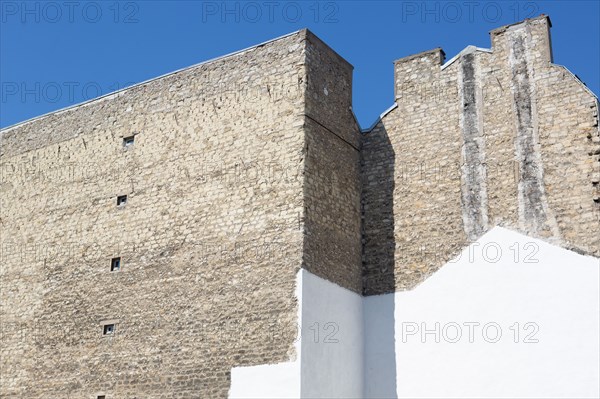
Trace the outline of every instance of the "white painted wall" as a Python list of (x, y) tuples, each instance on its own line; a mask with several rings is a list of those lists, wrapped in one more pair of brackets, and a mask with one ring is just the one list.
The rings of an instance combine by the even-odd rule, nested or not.
[(229, 398), (244, 399), (289, 398), (297, 398), (301, 397), (300, 390), (300, 361), (291, 362), (276, 364), (245, 367), (234, 367), (231, 371), (231, 385), (229, 393)]
[(365, 398), (397, 398), (396, 382), (398, 378), (396, 364), (397, 350), (395, 333), (396, 329), (395, 316), (395, 295), (372, 296), (364, 298), (364, 312), (365, 334), (364, 348), (365, 358)]
[(363, 354), (363, 300), (361, 296), (302, 269), (303, 278), (302, 308), (301, 379), (301, 394), (303, 398), (363, 398), (364, 365)]
[(296, 344), (297, 360), (285, 363), (247, 367), (236, 367), (232, 369), (229, 398), (362, 398), (364, 377), (363, 345), (364, 341), (363, 322), (363, 300), (361, 296), (301, 269), (298, 274), (296, 293), (299, 305), (299, 314), (300, 338)]
[(530, 398), (572, 398), (599, 397), (600, 351), (600, 259), (584, 256), (499, 227), (492, 230), (413, 291), (364, 298), (303, 270), (298, 273), (297, 293), (301, 334), (296, 346), (297, 360), (286, 363), (233, 369), (230, 398), (397, 398), (494, 398), (507, 397)]
[[(600, 261), (596, 258), (583, 256), (502, 228), (495, 228), (413, 291), (365, 298), (365, 345), (367, 377), (366, 397), (422, 397), (433, 398), (564, 397), (596, 397), (600, 395), (599, 367)], [(395, 356), (389, 356), (390, 322), (392, 315), (394, 322)], [(424, 327), (434, 331), (439, 322), (439, 343), (434, 332), (423, 335)], [(480, 323), (472, 326), (474, 333), (469, 340), (469, 322)], [(499, 326), (502, 334), (495, 343), (495, 332)], [(461, 328), (462, 336), (456, 339), (457, 326)], [(486, 323), (497, 323), (488, 325), (487, 335), (482, 333)], [(390, 381), (389, 373), (395, 375), (395, 381)], [(515, 335), (517, 321), (519, 336)]]
[[(297, 398), (301, 397), (301, 363), (300, 359), (301, 349), (301, 339), (297, 339), (295, 346), (295, 358), (288, 362), (276, 364), (263, 365), (244, 367), (234, 367), (231, 371), (231, 384), (228, 397), (234, 399), (256, 399)], [(303, 280), (302, 270), (297, 274), (295, 295), (298, 301), (299, 306), (298, 311), (298, 325), (301, 325)]]

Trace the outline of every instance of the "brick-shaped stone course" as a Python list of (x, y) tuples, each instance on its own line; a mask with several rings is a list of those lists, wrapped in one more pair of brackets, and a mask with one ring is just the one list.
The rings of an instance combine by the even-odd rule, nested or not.
[[(6, 129), (2, 132), (1, 185), (2, 260), (0, 297), (2, 329), (0, 396), (8, 398), (94, 398), (102, 393), (108, 398), (227, 397), (231, 367), (282, 362), (293, 358), (297, 332), (296, 274), (302, 264), (303, 223), (304, 117), (306, 81), (305, 49), (307, 31), (303, 31), (213, 62), (196, 66), (103, 98)], [(102, 337), (102, 323), (116, 322), (116, 333)], [(120, 271), (110, 272), (111, 257), (121, 257)], [(117, 207), (116, 197), (128, 194), (127, 205)], [(134, 134), (134, 145), (124, 148), (123, 138)]]
[[(395, 104), (370, 131), (361, 133), (352, 111), (352, 66), (309, 31), (305, 30), (81, 104), (0, 131), (0, 343), (0, 396), (8, 398), (119, 398), (228, 397), (231, 367), (287, 362), (296, 358), (298, 302), (295, 296), (297, 271), (302, 268), (357, 293), (369, 295), (412, 289), (493, 226), (505, 226), (590, 255), (600, 256), (600, 142), (597, 98), (565, 68), (551, 63), (548, 17), (541, 17), (492, 31), (492, 50), (469, 47), (445, 64), (441, 48), (395, 61)], [(111, 259), (119, 257), (119, 269), (111, 271)], [(127, 196), (126, 204), (116, 204), (119, 196)]]
[(600, 174), (600, 142), (597, 99), (580, 81), (563, 67), (552, 64), (549, 32), (550, 22), (546, 15), (492, 31), (492, 50), (469, 47), (444, 65), (442, 51), (437, 49), (401, 59), (395, 62), (396, 105), (373, 129), (362, 136), (362, 179), (364, 219), (364, 291), (369, 295), (413, 288), (493, 226), (502, 225), (586, 254), (600, 256), (600, 210), (598, 182)]

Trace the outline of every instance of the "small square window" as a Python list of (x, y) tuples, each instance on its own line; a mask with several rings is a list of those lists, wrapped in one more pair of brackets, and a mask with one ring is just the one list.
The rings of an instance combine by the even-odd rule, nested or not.
[(117, 197), (117, 206), (124, 206), (127, 202), (127, 195), (122, 195)]
[(128, 137), (124, 137), (123, 140), (123, 147), (128, 148), (134, 145), (135, 138), (134, 136), (130, 136)]
[(120, 270), (121, 262), (121, 257), (111, 258), (111, 271), (118, 271)]
[(115, 333), (115, 324), (105, 324), (103, 327), (103, 336), (112, 335)]

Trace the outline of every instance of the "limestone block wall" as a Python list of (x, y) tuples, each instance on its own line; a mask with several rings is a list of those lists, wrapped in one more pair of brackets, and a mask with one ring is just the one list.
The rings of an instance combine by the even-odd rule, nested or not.
[[(111, 398), (227, 397), (232, 366), (283, 362), (295, 357), (296, 321), (295, 277), (302, 264), (303, 230), (304, 113), (306, 72), (306, 30), (239, 53), (177, 72), (100, 99), (27, 122), (1, 131), (1, 292), (0, 396), (4, 398), (96, 398), (99, 394)], [(120, 271), (111, 271), (111, 258), (121, 257)], [(104, 324), (115, 324), (115, 333), (103, 336)], [(134, 135), (134, 145), (124, 148), (123, 138)], [(128, 195), (125, 206), (117, 206), (117, 196)]]
[(358, 293), (362, 292), (361, 230), (359, 158), (359, 139), (360, 131), (351, 110), (352, 98), (352, 66), (309, 32), (306, 63), (308, 70), (305, 116), (305, 183), (304, 187), (305, 213), (304, 268), (319, 276)]
[[(492, 31), (492, 50), (469, 47), (444, 65), (444, 51), (436, 49), (395, 61), (395, 103), (370, 130), (361, 135), (352, 111), (352, 66), (311, 33), (305, 30), (75, 106), (0, 131), (0, 396), (8, 398), (119, 398), (228, 397), (232, 370), (259, 365), (298, 364), (298, 316), (311, 327), (315, 318), (343, 316), (341, 301), (315, 306), (332, 298), (333, 283), (352, 299), (350, 326), (351, 345), (325, 350), (313, 345), (307, 353), (320, 365), (317, 374), (309, 363), (300, 364), (302, 391), (311, 392), (326, 381), (332, 365), (363, 357), (358, 326), (363, 314), (355, 293), (371, 295), (412, 289), (497, 224), (589, 255), (600, 256), (600, 142), (597, 99), (572, 73), (552, 63), (548, 19), (544, 16)], [(306, 292), (315, 313), (299, 307), (297, 277), (302, 268), (319, 282)], [(394, 344), (393, 316), (382, 326), (381, 345)], [(348, 386), (338, 377), (341, 392), (359, 392), (363, 382)], [(353, 374), (360, 374), (363, 364), (350, 364)], [(394, 304), (378, 312), (394, 316)], [(389, 369), (376, 378), (383, 379), (394, 373)]]
[[(365, 286), (365, 293), (390, 292), (406, 288), (406, 281), (420, 280), (430, 273), (429, 264), (423, 260), (437, 257), (436, 246), (458, 244), (465, 240), (461, 230), (460, 184), (451, 176), (439, 176), (436, 168), (440, 168), (444, 173), (458, 175), (454, 169), (460, 160), (459, 119), (448, 117), (454, 114), (459, 102), (458, 93), (449, 89), (456, 86), (456, 73), (449, 73), (448, 80), (440, 90), (446, 91), (443, 96), (434, 95), (442, 72), (439, 67), (442, 54), (439, 49), (408, 59), (405, 64), (396, 65), (397, 75), (397, 108), (391, 111), (373, 131), (363, 136), (363, 173)], [(423, 89), (415, 84), (422, 79)], [(406, 76), (405, 82), (398, 80)], [(426, 244), (436, 244), (428, 248)]]
[(600, 206), (598, 181), (600, 177), (600, 143), (597, 99), (578, 79), (564, 68), (552, 63), (548, 17), (543, 16), (492, 31), (492, 50), (470, 47), (443, 65), (444, 53), (438, 49), (398, 60), (395, 64), (396, 104), (371, 130), (362, 136), (362, 176), (364, 224), (365, 293), (372, 294), (410, 289), (429, 276), (462, 248), (496, 225), (506, 226), (562, 246), (596, 256), (600, 256)]

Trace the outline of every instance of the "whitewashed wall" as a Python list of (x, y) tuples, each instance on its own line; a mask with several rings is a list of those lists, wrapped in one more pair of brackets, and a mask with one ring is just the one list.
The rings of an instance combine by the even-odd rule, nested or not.
[(364, 343), (363, 320), (363, 300), (361, 296), (303, 270), (302, 339), (301, 393), (303, 398), (362, 398), (364, 389), (363, 351)]
[(296, 294), (299, 305), (299, 314), (300, 338), (296, 345), (297, 360), (291, 362), (271, 365), (248, 367), (232, 368), (230, 398), (333, 398), (362, 398), (364, 390), (363, 353), (364, 342), (363, 321), (363, 300), (361, 296), (301, 269), (298, 274)]
[[(294, 358), (290, 362), (246, 367), (234, 367), (231, 371), (231, 384), (229, 394), (229, 398), (242, 399), (260, 399), (297, 398), (301, 397), (301, 362), (299, 356), (301, 352), (301, 340), (297, 339), (295, 346)], [(301, 322), (302, 306), (302, 270), (297, 275), (296, 294), (299, 304), (298, 315), (298, 326)]]
[(453, 398), (476, 397), (480, 398), (599, 397), (600, 351), (600, 259), (584, 256), (502, 228), (495, 228), (413, 291), (364, 298), (301, 269), (298, 276), (299, 321), (301, 336), (296, 348), (298, 359), (289, 363), (233, 369), (230, 397), (241, 398), (303, 397), (354, 398)]
[[(599, 323), (599, 261), (501, 228), (495, 228), (413, 291), (365, 298), (366, 339), (367, 397), (425, 397), (429, 398), (470, 397), (533, 397), (599, 397), (600, 350)], [(389, 343), (388, 332), (377, 326), (388, 325), (392, 313), (394, 318), (395, 357), (376, 355), (385, 352)], [(392, 372), (396, 380), (380, 383), (380, 375), (388, 376)]]

